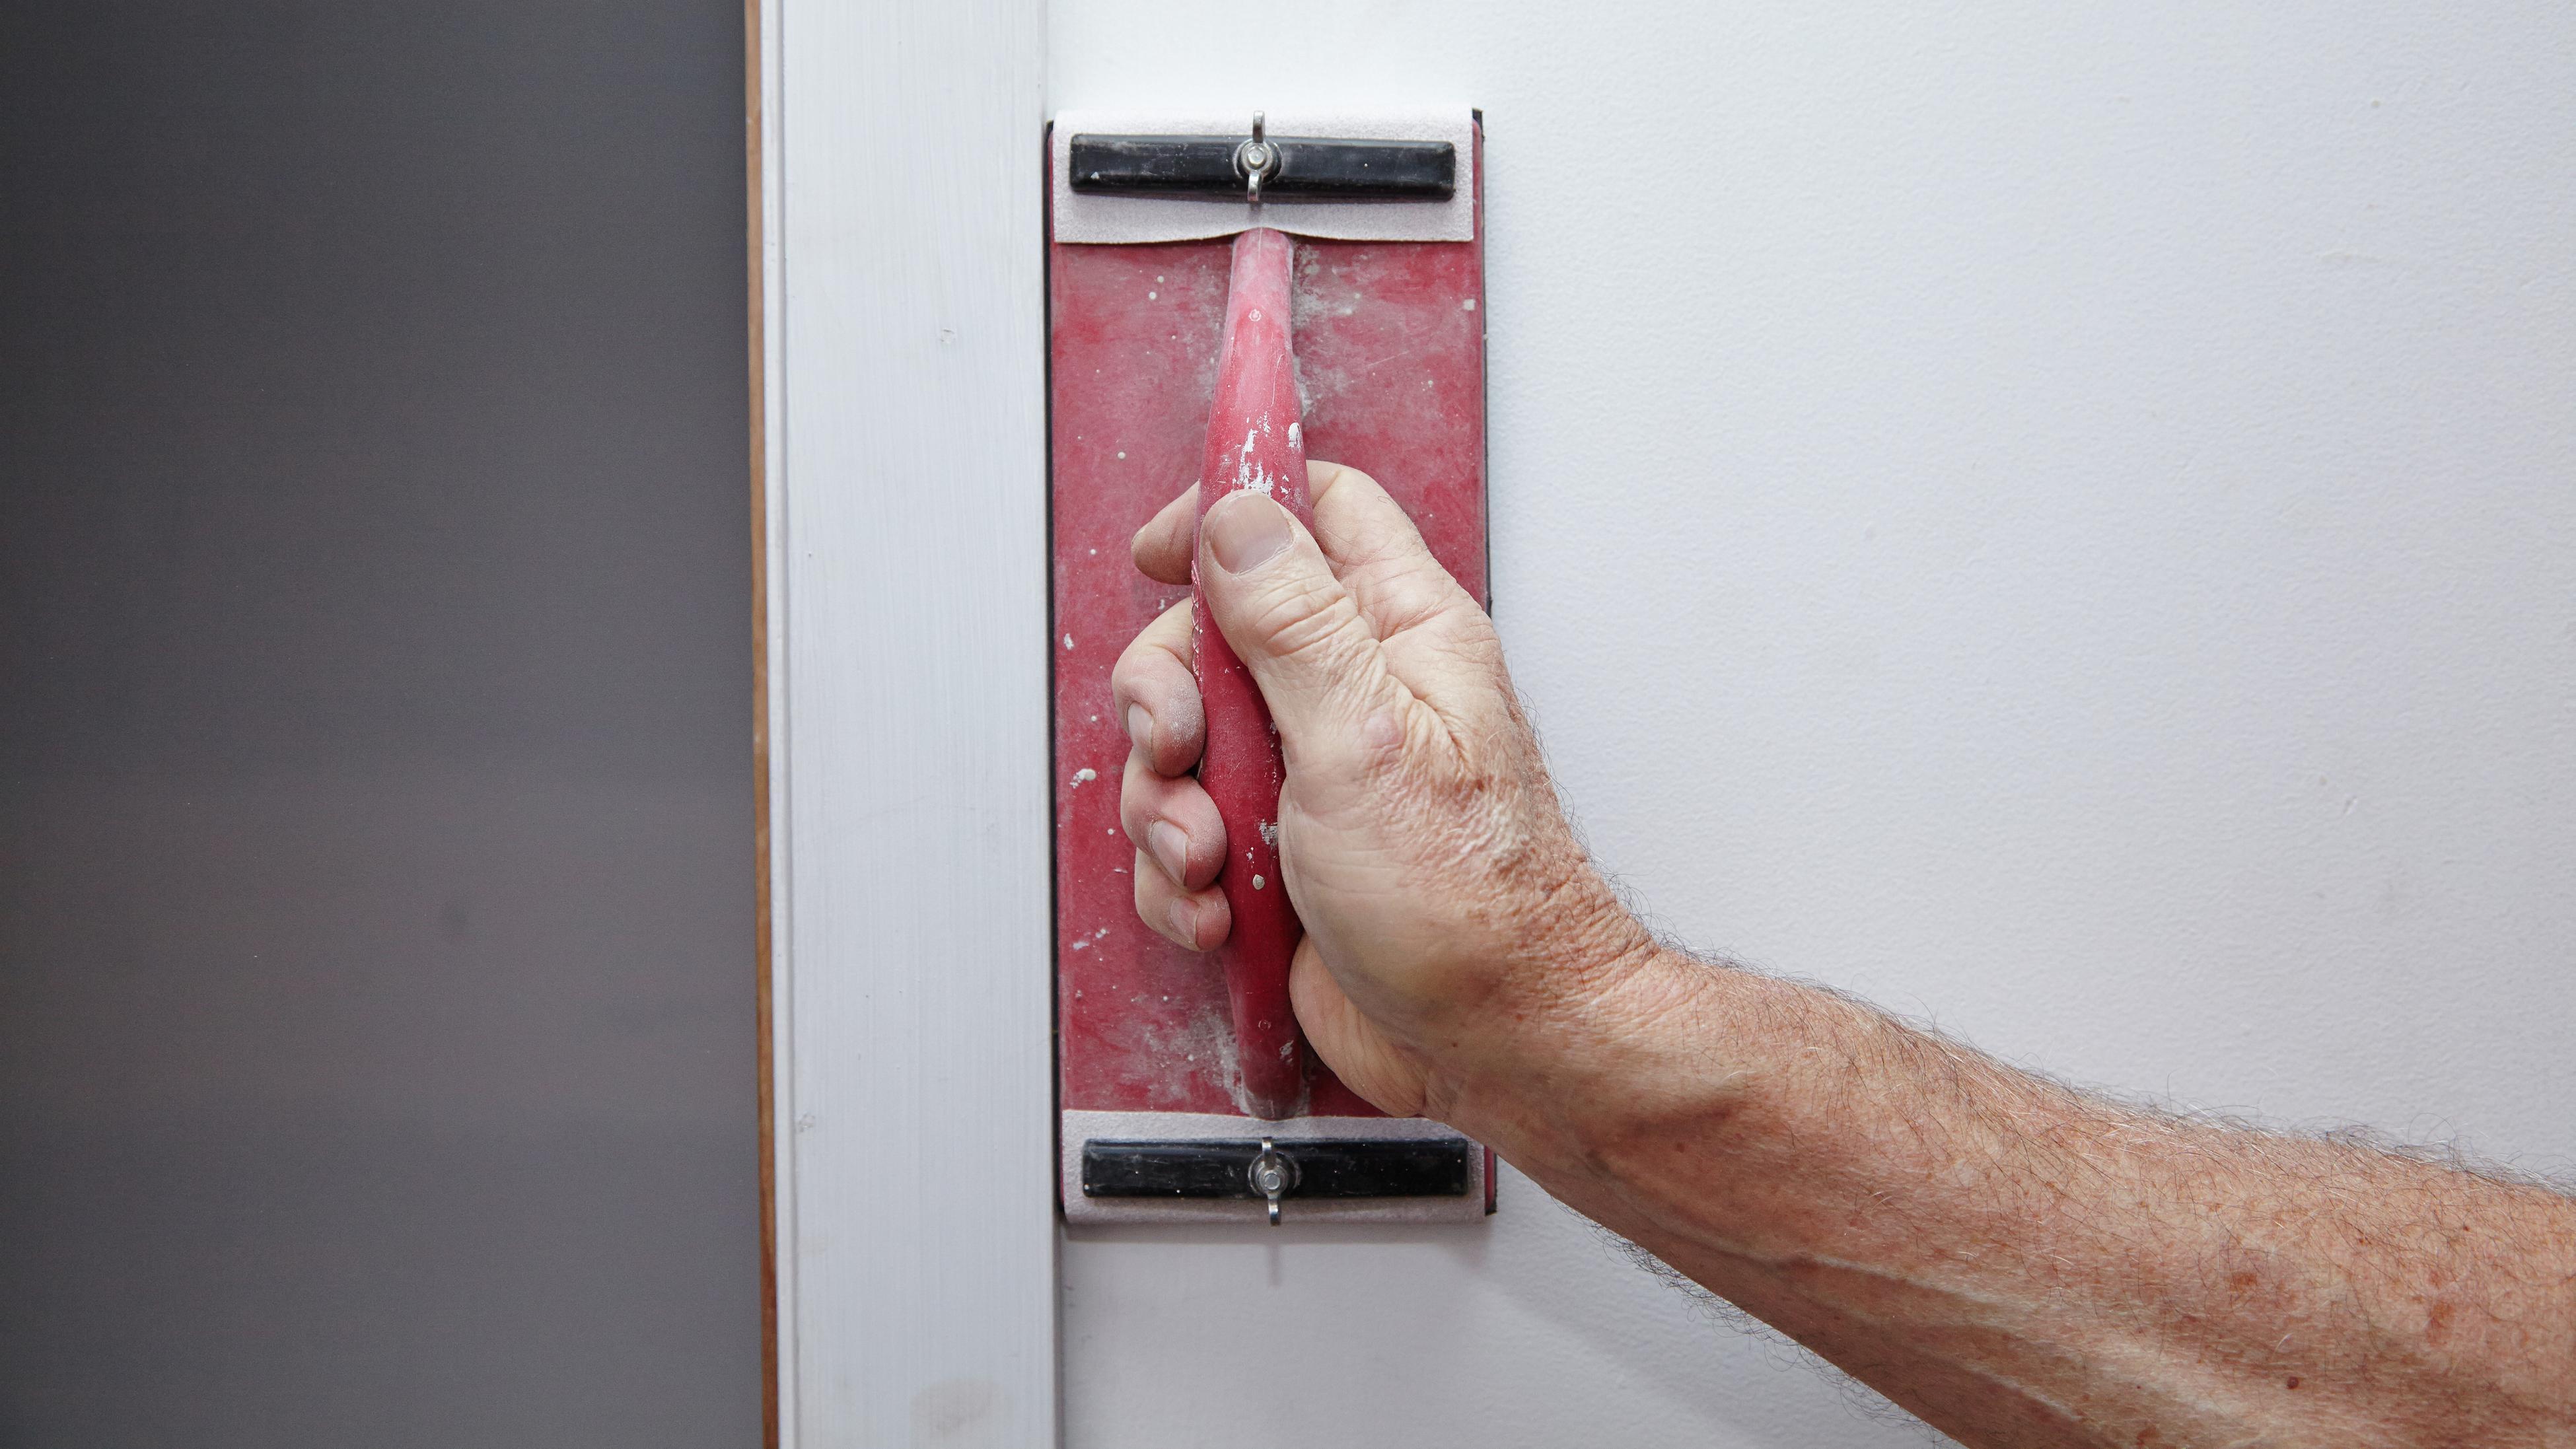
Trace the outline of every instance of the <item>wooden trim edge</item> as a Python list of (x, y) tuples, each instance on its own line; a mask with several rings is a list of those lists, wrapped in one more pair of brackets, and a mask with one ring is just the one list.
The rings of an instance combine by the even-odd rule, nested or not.
[(769, 503), (767, 492), (765, 223), (763, 121), (763, 0), (744, 0), (744, 96), (748, 406), (747, 410), (752, 594), (755, 915), (754, 952), (757, 1099), (762, 1436), (763, 1449), (781, 1449), (781, 1406), (773, 979), (775, 963), (772, 921), (770, 700), (768, 579)]

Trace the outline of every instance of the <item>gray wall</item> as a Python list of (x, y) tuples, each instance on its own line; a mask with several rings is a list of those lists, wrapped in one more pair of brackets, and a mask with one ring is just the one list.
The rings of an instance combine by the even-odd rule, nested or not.
[(0, 11), (0, 1111), (0, 1445), (749, 1445), (760, 1428), (740, 6), (715, 0), (643, 4), (131, 0)]

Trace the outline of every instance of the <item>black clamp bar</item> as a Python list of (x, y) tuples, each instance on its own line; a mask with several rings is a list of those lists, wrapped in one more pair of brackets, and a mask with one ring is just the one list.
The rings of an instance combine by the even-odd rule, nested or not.
[(1473, 1144), (1462, 1138), (1400, 1139), (1143, 1141), (1087, 1140), (1082, 1150), (1081, 1185), (1085, 1197), (1266, 1200), (1462, 1197), (1471, 1189)]
[[(1271, 201), (1442, 201), (1455, 196), (1456, 148), (1447, 141), (1343, 140), (1324, 138), (1074, 134), (1069, 141), (1070, 186), (1077, 193), (1118, 196)], [(1248, 173), (1243, 159), (1249, 153), (1258, 164)]]

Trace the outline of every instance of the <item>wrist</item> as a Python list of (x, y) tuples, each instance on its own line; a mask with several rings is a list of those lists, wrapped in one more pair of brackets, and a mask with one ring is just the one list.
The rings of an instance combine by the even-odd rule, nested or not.
[(1725, 1086), (1731, 1073), (1711, 1052), (1727, 1035), (1718, 1025), (1729, 972), (1658, 944), (1622, 910), (1615, 919), (1577, 933), (1563, 933), (1513, 972), (1514, 981), (1486, 1004), (1478, 1022), (1456, 1034), (1428, 1072), (1426, 1111), (1483, 1141), (1555, 1188), (1566, 1174), (1600, 1175), (1610, 1170), (1610, 1160), (1652, 1123), (1703, 1110), (1693, 1099)]

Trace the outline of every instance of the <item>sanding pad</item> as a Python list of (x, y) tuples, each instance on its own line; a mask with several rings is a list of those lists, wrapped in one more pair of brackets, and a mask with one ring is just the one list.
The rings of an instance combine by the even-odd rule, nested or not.
[[(1110, 698), (1110, 671), (1129, 640), (1189, 589), (1148, 580), (1131, 563), (1130, 540), (1140, 526), (1194, 481), (1202, 457), (1228, 286), (1230, 233), (1249, 221), (1240, 203), (1074, 197), (1061, 174), (1069, 123), (1120, 131), (1242, 130), (1245, 118), (1064, 114), (1054, 126), (1055, 202), (1050, 260), (1050, 404), (1059, 1094), (1065, 1215), (1070, 1222), (1260, 1220), (1262, 1204), (1251, 1198), (1115, 1196), (1162, 1170), (1146, 1155), (1093, 1151), (1086, 1191), (1086, 1144), (1200, 1140), (1218, 1155), (1267, 1138), (1290, 1156), (1307, 1149), (1310, 1187), (1376, 1172), (1363, 1142), (1464, 1142), (1436, 1123), (1387, 1120), (1315, 1061), (1301, 1117), (1268, 1123), (1243, 1110), (1223, 979), (1207, 960), (1147, 930), (1134, 911), (1134, 849), (1121, 829), (1117, 793), (1130, 742)], [(1368, 472), (1408, 510), (1434, 554), (1480, 602), (1486, 598), (1482, 248), (1476, 199), (1481, 162), (1475, 119), (1456, 111), (1461, 183), (1454, 206), (1394, 203), (1417, 231), (1456, 230), (1430, 241), (1311, 234), (1304, 218), (1342, 227), (1335, 215), (1375, 203), (1264, 204), (1259, 223), (1295, 233), (1292, 310), (1307, 454)], [(1475, 1146), (1463, 1188), (1442, 1177), (1438, 1194), (1284, 1202), (1286, 1220), (1473, 1221), (1491, 1210), (1491, 1155)], [(1357, 120), (1271, 113), (1272, 134), (1361, 134)], [(1147, 212), (1195, 206), (1229, 216), (1156, 222)], [(1416, 136), (1449, 122), (1417, 116), (1405, 122)], [(1438, 1165), (1400, 1164), (1387, 1171), (1442, 1173)], [(1117, 204), (1141, 209), (1130, 219), (1100, 210)]]

